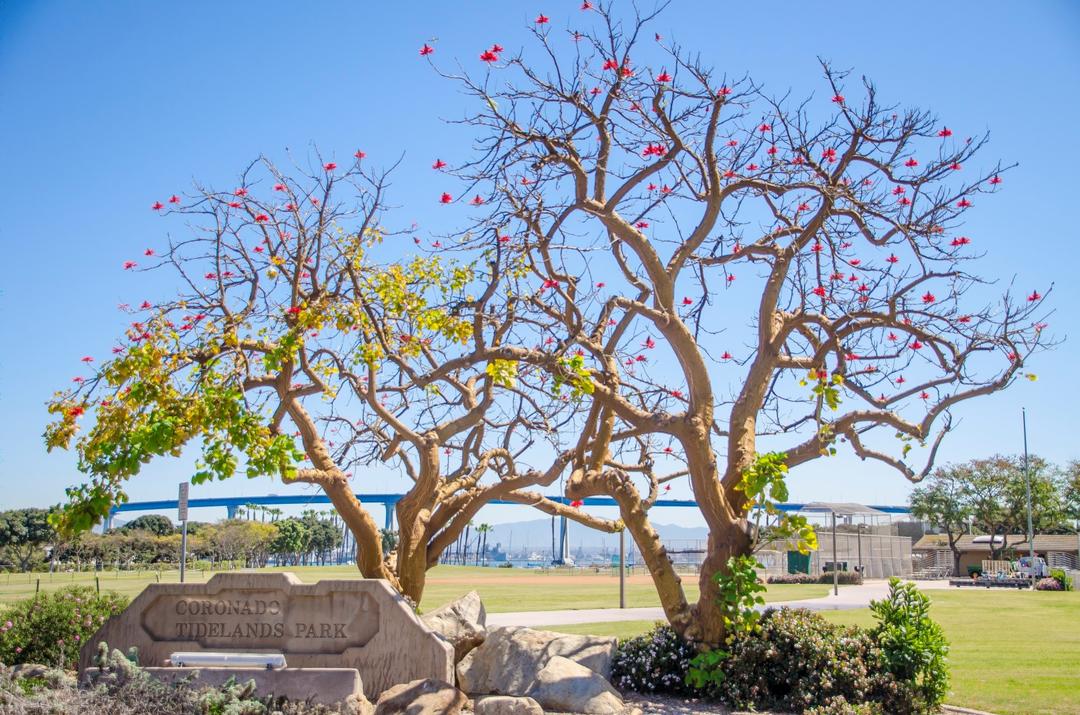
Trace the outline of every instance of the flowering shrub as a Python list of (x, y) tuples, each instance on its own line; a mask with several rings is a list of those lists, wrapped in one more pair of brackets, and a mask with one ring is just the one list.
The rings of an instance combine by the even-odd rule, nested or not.
[(128, 603), (126, 597), (110, 592), (98, 594), (93, 588), (77, 586), (39, 595), (13, 604), (0, 613), (0, 661), (8, 665), (33, 662), (61, 667), (70, 666), (77, 662), (80, 647), (110, 616), (120, 613)]
[(1050, 570), (1050, 577), (1058, 581), (1062, 587), (1062, 590), (1069, 591), (1073, 591), (1073, 580), (1068, 575), (1064, 569), (1056, 568)]
[(909, 689), (882, 667), (879, 651), (868, 631), (833, 624), (818, 615), (802, 609), (768, 609), (762, 617), (757, 634), (735, 636), (726, 646), (729, 656), (725, 662), (723, 680), (711, 688), (711, 695), (734, 707), (801, 712), (813, 707), (821, 707), (842, 696), (848, 703), (878, 702), (886, 705), (885, 711), (897, 714), (916, 712), (910, 704)]
[(1034, 589), (1040, 591), (1063, 591), (1067, 590), (1059, 580), (1052, 577), (1047, 577), (1038, 580), (1035, 584)]
[[(769, 576), (767, 580), (767, 584), (833, 584), (833, 572), (827, 572), (816, 576), (798, 573), (792, 574), (784, 574)], [(859, 572), (851, 571), (840, 571), (837, 576), (837, 582), (841, 585), (862, 585), (863, 577)]]
[(843, 696), (837, 696), (829, 699), (824, 705), (811, 708), (804, 711), (803, 715), (886, 715), (878, 703), (851, 703)]
[[(837, 575), (837, 583), (841, 585), (860, 585), (864, 582), (861, 573), (852, 571), (840, 571)], [(820, 575), (817, 579), (817, 583), (828, 584), (833, 584), (833, 572), (827, 572)]]
[(817, 577), (801, 573), (792, 573), (790, 574), (785, 574), (769, 576), (767, 580), (767, 584), (814, 584), (818, 583)]
[(613, 680), (619, 687), (639, 692), (690, 693), (694, 690), (684, 681), (692, 660), (698, 652), (691, 644), (684, 640), (668, 625), (658, 623), (652, 630), (645, 634), (619, 642), (612, 666)]

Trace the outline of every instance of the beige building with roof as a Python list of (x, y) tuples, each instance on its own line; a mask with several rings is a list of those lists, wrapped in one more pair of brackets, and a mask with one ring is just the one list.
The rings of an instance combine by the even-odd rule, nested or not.
[[(1080, 566), (1080, 534), (1038, 534), (1033, 538), (1036, 555), (1044, 558), (1051, 568), (1076, 569)], [(947, 575), (952, 571), (953, 557), (946, 534), (929, 534), (922, 537), (912, 548), (916, 573), (943, 572), (939, 575)], [(983, 560), (991, 559), (991, 551), (1002, 544), (1003, 535), (962, 535), (956, 545), (960, 553), (960, 573), (954, 575), (967, 576), (971, 567), (980, 568)], [(1012, 559), (1028, 555), (1030, 550), (1026, 535), (1013, 533), (1004, 539), (1004, 550), (1000, 558)]]

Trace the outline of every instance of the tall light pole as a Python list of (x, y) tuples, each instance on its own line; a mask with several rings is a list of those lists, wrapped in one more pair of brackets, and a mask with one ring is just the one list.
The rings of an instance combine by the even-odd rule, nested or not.
[(1031, 485), (1026, 424), (1026, 408), (1022, 408), (1023, 443), (1024, 447), (1024, 469), (1027, 515), (1027, 536), (1029, 544), (1029, 552), (1031, 559), (1030, 567), (1033, 578), (1035, 573), (1035, 554), (1033, 526)]

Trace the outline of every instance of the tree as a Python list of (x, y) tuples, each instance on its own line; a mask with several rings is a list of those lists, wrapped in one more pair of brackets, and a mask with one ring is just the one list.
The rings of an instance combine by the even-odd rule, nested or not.
[(236, 519), (219, 522), (209, 529), (205, 536), (207, 545), (218, 560), (233, 561), (243, 560), (247, 566), (260, 566), (265, 564), (267, 554), (273, 550), (272, 545), (281, 545), (274, 541), (278, 531), (272, 524)]
[[(1023, 456), (997, 456), (969, 461), (962, 472), (970, 511), (976, 528), (982, 532), (997, 537), (991, 540), (991, 559), (999, 559), (1010, 546), (1009, 535), (1027, 533), (1027, 493)], [(1029, 459), (1033, 529), (1036, 533), (1054, 530), (1060, 526), (1064, 516), (1064, 506), (1052, 465), (1040, 457), (1033, 456)]]
[(278, 556), (279, 563), (287, 565), (298, 565), (303, 555), (308, 552), (310, 545), (310, 534), (307, 524), (302, 520), (296, 517), (289, 517), (276, 522), (276, 534), (270, 544), (270, 551)]
[[(537, 52), (502, 56), (493, 50), (449, 76), (477, 100), (466, 120), (480, 153), (451, 168), (482, 207), (454, 250), (508, 252), (520, 257), (513, 287), (542, 347), (508, 346), (499, 356), (526, 377), (530, 367), (547, 372), (549, 389), (568, 391), (579, 406), (559, 445), (572, 451), (566, 497), (613, 496), (656, 584), (667, 618), (681, 635), (714, 644), (725, 635), (716, 575), (751, 548), (747, 475), (755, 472), (765, 436), (792, 469), (845, 447), (916, 482), (928, 473), (957, 406), (1005, 388), (1025, 374), (1025, 363), (1044, 344), (1044, 291), (1007, 292), (987, 305), (969, 290), (982, 281), (969, 267), (977, 257), (961, 227), (966, 211), (999, 188), (1008, 166), (972, 170), (986, 137), (958, 137), (929, 112), (883, 103), (873, 85), (824, 66), (824, 92), (804, 101), (772, 96), (751, 81), (716, 76), (695, 54), (646, 30), (652, 15), (621, 20), (599, 2), (567, 39), (550, 22), (533, 26)], [(710, 532), (693, 606), (648, 517), (648, 508), (666, 479), (687, 477)], [(736, 334), (749, 310), (751, 330)]]
[(171, 519), (165, 516), (157, 514), (147, 514), (139, 517), (123, 525), (120, 530), (124, 532), (128, 532), (142, 530), (150, 532), (159, 536), (166, 536), (175, 533), (176, 530)]
[(950, 466), (935, 470), (925, 483), (915, 488), (911, 493), (909, 502), (912, 515), (944, 531), (953, 557), (953, 575), (959, 575), (961, 555), (958, 545), (960, 537), (969, 532), (969, 521), (972, 517), (972, 507), (968, 499), (966, 479), (968, 469), (963, 466)]
[(1065, 505), (1066, 517), (1074, 521), (1074, 529), (1080, 527), (1080, 460), (1073, 460), (1066, 467), (1064, 471), (1064, 492), (1063, 497)]
[(309, 532), (309, 548), (320, 564), (324, 564), (332, 551), (340, 545), (342, 540), (342, 535), (331, 519), (312, 511), (306, 511), (302, 518)]
[[(873, 85), (849, 86), (847, 75), (824, 68), (826, 100), (774, 98), (749, 80), (727, 81), (671, 41), (643, 42), (652, 15), (621, 21), (600, 3), (564, 43), (547, 23), (534, 26), (539, 60), (484, 51), (482, 76), (453, 75), (476, 101), (471, 125), (478, 153), (437, 169), (464, 182), (464, 201), (445, 190), (438, 202), (472, 207), (462, 229), (429, 243), (415, 231), (393, 232), (383, 203), (386, 175), (367, 172), (363, 151), (345, 169), (321, 158), (300, 178), (289, 178), (266, 161), (244, 173), (234, 191), (203, 190), (157, 207), (195, 222), (191, 235), (162, 250), (160, 268), (177, 272), (182, 293), (139, 312), (119, 353), (50, 404), (49, 448), (75, 446), (88, 483), (71, 488), (61, 526), (84, 529), (104, 515), (145, 462), (201, 440), (204, 458), (196, 483), (244, 471), (320, 486), (357, 539), (357, 566), (365, 576), (384, 578), (419, 602), (427, 572), (486, 503), (513, 500), (608, 531), (629, 530), (650, 570), (668, 620), (685, 638), (714, 645), (725, 637), (717, 579), (754, 541), (748, 510), (783, 495), (785, 471), (845, 448), (916, 481), (929, 473), (956, 406), (1005, 388), (1026, 374), (1025, 363), (1046, 344), (1044, 293), (1007, 290), (1000, 300), (983, 303), (970, 240), (960, 232), (965, 211), (999, 188), (1006, 165), (975, 173), (971, 166), (986, 137), (959, 138), (928, 112), (881, 103)], [(697, 601), (691, 605), (648, 515), (661, 490), (686, 478), (710, 530)], [(394, 567), (382, 558), (377, 522), (354, 498), (350, 469), (380, 460), (394, 463), (412, 484), (396, 508), (400, 536)], [(610, 495), (619, 504), (620, 520), (599, 519), (580, 507), (590, 495)], [(417, 255), (380, 263), (380, 242), (414, 239)], [(563, 479), (565, 502), (538, 494)], [(83, 415), (93, 423), (75, 439)]]
[(34, 562), (44, 557), (43, 549), (57, 542), (57, 535), (48, 521), (50, 511), (44, 509), (28, 508), (0, 512), (0, 547), (19, 567), (23, 571), (28, 571)]
[[(479, 565), (486, 565), (487, 554), (486, 543), (487, 536), (493, 529), (492, 525), (486, 523), (482, 523), (475, 528), (478, 535), (477, 554), (476, 563)], [(483, 564), (481, 562), (481, 555), (483, 558)]]
[[(126, 261), (126, 270), (153, 270), (178, 287), (178, 296), (130, 309), (132, 324), (110, 360), (83, 359), (93, 372), (53, 399), (45, 440), (49, 449), (75, 447), (86, 482), (68, 489), (68, 505), (55, 522), (66, 532), (85, 530), (103, 518), (112, 504), (126, 500), (125, 485), (152, 459), (176, 455), (190, 442), (202, 447), (195, 485), (237, 474), (277, 476), (284, 482), (314, 484), (324, 491), (356, 540), (358, 570), (366, 577), (384, 578), (415, 602), (421, 600), (426, 574), (484, 504), (496, 499), (520, 502), (612, 532), (618, 524), (590, 516), (530, 489), (553, 484), (572, 456), (549, 448), (560, 425), (572, 418), (572, 405), (539, 405), (513, 380), (513, 366), (498, 359), (503, 343), (518, 343), (517, 297), (505, 290), (512, 258), (447, 258), (438, 250), (383, 263), (374, 259), (383, 240), (405, 241), (416, 233), (387, 229), (384, 202), (387, 174), (365, 170), (361, 151), (348, 167), (320, 159), (313, 170), (290, 178), (265, 159), (247, 168), (235, 188), (223, 191), (197, 186), (190, 197), (170, 199), (168, 209), (192, 223), (192, 234), (163, 248), (145, 249), (143, 262)], [(413, 484), (396, 506), (399, 533), (396, 560), (384, 558), (378, 524), (355, 497), (352, 468), (378, 461), (395, 463)], [(518, 463), (530, 447), (539, 455), (533, 463)]]

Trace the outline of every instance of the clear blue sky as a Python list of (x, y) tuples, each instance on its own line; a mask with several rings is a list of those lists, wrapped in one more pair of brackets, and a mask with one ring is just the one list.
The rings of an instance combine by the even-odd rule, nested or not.
[[(403, 218), (436, 228), (451, 215), (438, 209), (431, 157), (462, 158), (469, 152), (467, 136), (439, 120), (460, 117), (469, 106), (453, 85), (438, 79), (417, 55), (418, 46), (437, 37), (437, 58), (473, 63), (479, 50), (497, 41), (512, 50), (525, 43), (524, 27), (542, 10), (558, 28), (580, 21), (579, 0), (509, 3), (62, 2), (0, 1), (0, 237), (5, 265), (0, 297), (0, 508), (58, 502), (77, 475), (70, 454), (47, 455), (41, 444), (45, 400), (78, 373), (80, 355), (104, 355), (125, 322), (114, 305), (157, 295), (148, 278), (123, 273), (121, 263), (182, 226), (161, 221), (148, 208), (153, 201), (187, 188), (193, 179), (228, 187), (240, 169), (262, 152), (283, 161), (289, 149), (302, 161), (314, 144), (327, 156), (348, 157), (359, 147), (380, 164), (406, 155), (393, 196)], [(1077, 306), (1076, 166), (1080, 163), (1080, 133), (1073, 128), (1080, 111), (1080, 5), (1072, 2), (740, 3), (676, 0), (656, 26), (732, 76), (747, 72), (775, 92), (822, 93), (817, 56), (873, 78), (884, 98), (934, 109), (946, 124), (965, 134), (991, 130), (990, 155), (1018, 163), (1002, 193), (970, 212), (969, 232), (988, 253), (981, 272), (1007, 280), (1018, 275), (1020, 290), (1055, 284), (1053, 334), (1074, 339), (1030, 366), (1041, 379), (962, 409), (963, 422), (941, 453), (945, 461), (1020, 449), (1020, 406), (1028, 406), (1032, 449), (1055, 461), (1077, 458)], [(802, 468), (792, 478), (793, 498), (902, 502), (909, 488), (899, 475), (843, 457)], [(188, 472), (186, 463), (152, 465), (129, 491), (135, 499), (169, 497)], [(240, 480), (196, 489), (194, 495), (282, 493), (280, 483)], [(380, 474), (357, 488), (374, 491), (394, 489), (392, 479)], [(532, 518), (532, 514), (495, 510), (490, 519)]]

